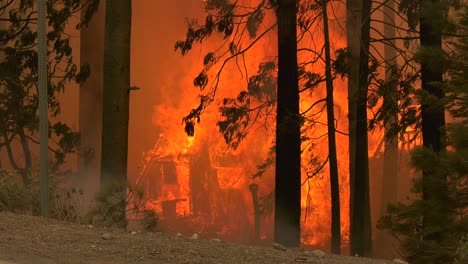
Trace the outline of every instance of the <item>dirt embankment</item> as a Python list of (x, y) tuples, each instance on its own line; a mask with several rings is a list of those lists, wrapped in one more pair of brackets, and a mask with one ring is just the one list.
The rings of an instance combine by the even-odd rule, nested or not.
[(206, 240), (176, 236), (166, 236), (161, 233), (139, 232), (128, 232), (124, 230), (72, 224), (53, 220), (48, 220), (37, 217), (18, 215), (7, 213), (0, 213), (0, 262), (5, 261), (21, 264), (76, 264), (80, 263), (103, 264), (151, 264), (160, 263), (177, 264), (181, 263), (228, 264), (241, 264), (245, 263), (254, 264), (324, 263), (339, 264), (357, 263), (361, 264), (376, 263), (395, 263), (388, 261), (326, 254), (320, 251), (290, 250), (278, 246), (264, 247), (242, 245), (215, 240)]

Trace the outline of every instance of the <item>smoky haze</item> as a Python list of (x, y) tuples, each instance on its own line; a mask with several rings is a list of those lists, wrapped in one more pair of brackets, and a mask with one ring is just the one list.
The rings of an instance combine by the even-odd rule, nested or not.
[[(247, 139), (235, 153), (227, 158), (233, 167), (215, 165), (215, 153), (225, 151), (226, 147), (216, 125), (218, 114), (214, 103), (203, 117), (201, 125), (196, 127), (194, 139), (188, 139), (183, 130), (182, 118), (198, 103), (198, 89), (193, 86), (193, 80), (202, 68), (204, 55), (217, 47), (216, 37), (200, 45), (194, 45), (193, 50), (184, 56), (174, 50), (175, 41), (185, 39), (186, 29), (186, 18), (198, 18), (203, 21), (204, 13), (202, 0), (174, 0), (170, 1), (148, 0), (133, 1), (131, 60), (131, 85), (142, 89), (131, 92), (128, 161), (128, 175), (131, 183), (149, 174), (142, 174), (143, 168), (149, 164), (145, 160), (163, 136), (165, 141), (165, 155), (192, 154), (192, 163), (174, 165), (173, 171), (180, 177), (187, 177), (188, 172), (205, 175), (212, 192), (201, 198), (208, 200), (206, 204), (190, 205), (193, 201), (186, 202), (186, 208), (176, 208), (177, 214), (184, 215), (197, 208), (216, 211), (219, 217), (205, 224), (218, 225), (223, 222), (232, 229), (230, 238), (234, 240), (246, 240), (241, 232), (252, 232), (253, 220), (252, 198), (249, 189), (255, 168), (265, 157), (271, 142), (271, 135), (260, 130), (255, 130), (255, 136)], [(102, 87), (102, 58), (104, 31), (104, 12), (101, 8), (85, 32), (91, 32), (88, 40), (82, 42), (80, 55), (80, 33), (71, 29), (75, 58), (91, 64), (91, 77), (81, 89), (94, 89), (96, 94), (81, 94), (78, 85), (70, 85), (62, 96), (62, 119), (76, 129), (82, 129), (84, 145), (96, 148), (88, 170), (80, 172), (72, 182), (82, 186), (91, 194), (99, 190), (100, 118), (101, 106), (99, 100), (103, 96), (98, 92)], [(327, 167), (317, 180), (303, 188), (303, 209), (307, 208), (307, 219), (303, 218), (303, 241), (326, 249), (329, 237), (330, 205)], [(338, 134), (338, 153), (340, 173), (342, 216), (342, 231), (346, 239), (348, 232), (348, 169), (347, 136)], [(274, 35), (267, 35), (247, 57), (250, 74), (255, 73), (259, 62), (276, 55), (276, 40)], [(226, 70), (222, 81), (223, 91), (218, 98), (237, 96), (238, 92), (246, 87), (246, 78), (240, 76), (236, 66), (231, 64)], [(338, 130), (347, 132), (347, 89), (345, 80), (336, 80), (335, 85), (335, 99), (338, 110)], [(381, 183), (382, 162), (370, 162), (372, 201), (379, 200), (385, 188)], [(196, 184), (185, 179), (179, 179), (182, 188), (167, 191), (167, 199), (191, 199), (190, 185)], [(345, 47), (345, 35), (338, 23), (332, 23), (332, 36), (335, 48)], [(273, 189), (271, 170), (263, 179), (256, 182), (259, 186), (259, 196), (264, 195)], [(381, 131), (370, 134), (369, 155), (373, 155), (383, 137)], [(271, 219), (264, 222), (262, 236), (271, 239), (272, 229)], [(317, 92), (312, 99), (306, 97), (301, 107), (305, 108), (325, 94)], [(77, 157), (71, 157), (65, 166), (75, 170), (79, 167)], [(301, 42), (300, 47), (311, 47), (314, 41), (322, 45), (320, 35), (317, 39)], [(344, 18), (344, 8), (336, 8), (338, 20)], [(320, 152), (325, 156), (327, 151), (322, 145), (313, 150)], [(0, 153), (3, 167), (8, 163), (4, 153)], [(403, 198), (407, 188), (399, 188), (399, 196)], [(373, 211), (377, 212), (381, 205), (373, 203)], [(213, 182), (209, 182), (210, 173), (215, 174)], [(320, 70), (324, 65), (317, 64), (313, 66)], [(220, 227), (217, 233), (228, 232)], [(235, 226), (241, 223), (243, 227), (235, 230)], [(146, 185), (150, 185), (151, 181), (141, 180)], [(203, 186), (197, 186), (200, 192), (204, 192)], [(373, 223), (379, 215), (373, 215)], [(323, 133), (323, 129), (312, 133)], [(231, 235), (237, 230), (238, 236)], [(399, 165), (406, 168), (402, 161)]]

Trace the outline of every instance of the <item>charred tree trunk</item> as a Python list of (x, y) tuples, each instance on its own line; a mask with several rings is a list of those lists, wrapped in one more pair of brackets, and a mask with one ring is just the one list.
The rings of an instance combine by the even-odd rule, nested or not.
[(327, 8), (328, 1), (322, 1), (322, 6), (324, 29), (325, 66), (326, 78), (326, 84), (327, 98), (326, 96), (327, 112), (328, 138), (329, 162), (330, 172), (331, 200), (331, 212), (332, 210), (331, 227), (332, 236), (331, 243), (331, 252), (335, 254), (339, 254), (341, 253), (340, 204), (339, 183), (338, 166), (337, 161), (336, 144), (335, 123), (333, 89), (334, 91), (331, 67), (330, 42), (329, 33)]
[(300, 243), (301, 188), (301, 154), (299, 99), (298, 72), (296, 24), (297, 6), (297, 0), (278, 0), (278, 7), (277, 15), (278, 23), (278, 81), (277, 104), (276, 151), (275, 198), (275, 222), (274, 226), (275, 238), (275, 242), (290, 247), (298, 247)]
[[(445, 147), (442, 137), (442, 130), (445, 125), (445, 113), (443, 104), (430, 104), (423, 102), (421, 108), (423, 145), (437, 153), (444, 151)], [(441, 29), (434, 24), (443, 15), (441, 8), (431, 9), (440, 11), (440, 13), (429, 15), (427, 11), (425, 12), (426, 5), (440, 5), (440, 0), (426, 0), (422, 1), (420, 23), (420, 44), (422, 48), (437, 50), (442, 50), (442, 35)], [(431, 65), (429, 61), (421, 60), (421, 83), (422, 89), (430, 95), (442, 100), (444, 96), (444, 92), (440, 86), (442, 82), (442, 70), (439, 65)], [(442, 176), (438, 175), (434, 175), (429, 172), (423, 171), (423, 199), (426, 201), (441, 202), (447, 194), (447, 178), (437, 178)], [(435, 216), (429, 212), (424, 218), (424, 228), (429, 230), (433, 226), (438, 226), (442, 223), (445, 223), (443, 214)], [(424, 239), (436, 241), (440, 239), (440, 234), (436, 232), (427, 231)]]
[[(109, 185), (117, 182), (122, 190), (122, 194), (126, 195), (127, 169), (128, 135), (129, 109), (130, 73), (130, 54), (131, 20), (131, 0), (107, 0), (106, 4), (104, 58), (104, 88), (103, 92), (102, 131), (101, 180), (101, 190), (106, 190)], [(126, 211), (124, 206), (123, 210)]]
[(371, 0), (362, 0), (361, 24), (360, 29), (361, 33), (360, 40), (361, 38), (359, 68), (359, 84), (357, 94), (355, 133), (355, 140), (356, 146), (355, 151), (355, 173), (352, 185), (354, 188), (351, 203), (353, 205), (351, 214), (350, 225), (350, 243), (352, 255), (366, 256), (370, 256), (372, 248), (370, 206), (369, 181), (369, 170), (367, 116), (367, 95), (368, 91), (369, 59), (370, 25), (370, 18)]

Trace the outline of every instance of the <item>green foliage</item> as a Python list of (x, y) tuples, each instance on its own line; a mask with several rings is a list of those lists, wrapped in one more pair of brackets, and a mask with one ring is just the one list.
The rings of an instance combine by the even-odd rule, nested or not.
[[(379, 228), (389, 230), (392, 234), (401, 239), (405, 255), (411, 263), (465, 263), (467, 259), (466, 235), (468, 231), (468, 221), (467, 217), (468, 207), (468, 137), (468, 125), (466, 111), (468, 104), (466, 97), (466, 85), (468, 66), (466, 62), (467, 50), (468, 7), (464, 7), (457, 33), (458, 37), (453, 40), (454, 51), (449, 56), (451, 62), (448, 66), (449, 80), (443, 87), (449, 93), (446, 98), (438, 102), (431, 98), (424, 100), (434, 100), (435, 105), (445, 105), (452, 115), (457, 118), (454, 122), (446, 127), (447, 151), (436, 153), (426, 147), (420, 147), (413, 150), (411, 154), (411, 162), (414, 167), (425, 173), (424, 182), (420, 179), (415, 180), (413, 190), (417, 197), (408, 204), (389, 205), (386, 216), (379, 220)], [(422, 197), (423, 187), (428, 197)], [(423, 216), (427, 216), (431, 221), (424, 221)]]
[[(38, 143), (37, 136), (39, 130), (38, 103), (37, 34), (36, 30), (35, 1), (24, 1), (14, 0), (7, 3), (1, 2), (0, 8), (7, 10), (4, 14), (9, 23), (5, 29), (0, 30), (0, 52), (3, 56), (0, 65), (0, 149), (7, 149), (12, 167), (23, 176), (23, 181), (26, 181), (26, 175), (31, 172), (32, 164), (30, 143)], [(55, 0), (47, 1), (48, 23), (47, 41), (48, 47), (48, 104), (51, 117), (57, 117), (61, 111), (60, 103), (57, 96), (62, 93), (70, 82), (83, 82), (89, 73), (89, 67), (83, 67), (84, 71), (79, 72), (78, 67), (74, 62), (70, 42), (71, 36), (66, 33), (66, 27), (70, 22), (72, 17), (77, 15), (81, 11), (85, 12), (84, 19), (77, 24), (78, 28), (85, 26), (97, 7), (99, 0), (86, 1), (76, 0)], [(55, 144), (51, 144), (51, 150), (55, 155), (52, 166), (56, 170), (64, 161), (66, 155), (78, 151), (79, 135), (62, 122), (50, 123), (50, 137)], [(25, 161), (22, 165), (15, 159), (19, 156), (24, 157)], [(15, 141), (21, 142), (21, 148), (13, 147)], [(14, 153), (18, 150), (22, 153)]]
[[(454, 150), (439, 155), (424, 147), (420, 147), (413, 150), (411, 156), (412, 165), (419, 170), (423, 170), (430, 177), (425, 188), (430, 189), (431, 199), (422, 199), (423, 182), (419, 179), (415, 180), (413, 192), (419, 197), (407, 204), (389, 205), (386, 216), (380, 219), (378, 227), (389, 231), (402, 241), (405, 257), (412, 263), (450, 263), (454, 260), (457, 244), (468, 231), (468, 222), (466, 217), (468, 201), (468, 183), (466, 179), (468, 175), (468, 165), (465, 160), (468, 153), (468, 144), (458, 137), (468, 133), (468, 127), (459, 125), (449, 128), (451, 138), (450, 145)], [(439, 219), (434, 223), (425, 223), (421, 215), (429, 215), (433, 219)], [(441, 188), (443, 179), (447, 180), (447, 189)], [(441, 235), (435, 239), (428, 239), (436, 233)], [(466, 144), (457, 144), (461, 140)]]
[[(375, 87), (368, 95), (368, 107), (374, 110), (374, 114), (369, 123), (369, 129), (372, 130), (378, 127), (382, 127), (387, 123), (386, 131), (386, 135), (389, 139), (397, 137), (400, 141), (405, 142), (409, 140), (405, 137), (409, 128), (419, 128), (420, 124), (420, 114), (418, 106), (414, 104), (415, 93), (420, 92), (415, 90), (415, 84), (420, 75), (411, 73), (404, 74), (405, 69), (393, 67), (390, 69), (392, 73), (389, 79), (385, 79), (379, 78), (376, 66), (370, 76), (372, 86)], [(417, 135), (409, 139), (410, 142), (416, 139)], [(394, 120), (397, 122), (392, 122)]]
[(401, 0), (399, 3), (399, 11), (406, 15), (408, 23), (411, 29), (416, 29), (417, 25), (419, 25), (421, 15), (430, 19), (433, 23), (435, 32), (441, 32), (447, 29), (449, 25), (446, 23), (446, 19), (449, 9), (459, 9), (463, 1), (457, 0), (444, 0), (440, 1), (424, 0), (420, 1), (406, 0)]
[(468, 261), (468, 234), (465, 234), (461, 239), (458, 244), (458, 247), (455, 253), (455, 259), (454, 264), (458, 264), (467, 263)]
[(462, 118), (466, 120), (468, 113), (468, 52), (466, 52), (468, 49), (468, 7), (466, 4), (462, 9), (459, 16), (460, 20), (455, 33), (457, 37), (452, 38), (449, 43), (453, 46), (453, 50), (449, 54), (450, 60), (450, 64), (448, 72), (451, 78), (449, 83), (445, 89), (447, 93), (445, 102), (451, 115), (456, 118)]

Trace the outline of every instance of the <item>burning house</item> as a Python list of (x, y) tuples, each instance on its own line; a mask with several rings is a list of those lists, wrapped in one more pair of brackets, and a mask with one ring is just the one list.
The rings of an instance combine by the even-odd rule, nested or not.
[(227, 237), (231, 240), (240, 241), (252, 241), (254, 237), (254, 206), (252, 206), (252, 196), (253, 192), (249, 191), (249, 183), (243, 169), (236, 160), (236, 156), (227, 154), (211, 153), (208, 142), (203, 143), (197, 148), (184, 149), (178, 153), (171, 153), (168, 147), (168, 139), (162, 134), (154, 148), (146, 153), (141, 168), (141, 172), (136, 183), (144, 189), (145, 199), (145, 207), (156, 212), (160, 219), (161, 227), (168, 233), (183, 233), (190, 234), (195, 232), (206, 237)]

